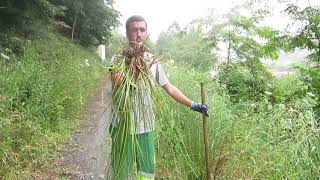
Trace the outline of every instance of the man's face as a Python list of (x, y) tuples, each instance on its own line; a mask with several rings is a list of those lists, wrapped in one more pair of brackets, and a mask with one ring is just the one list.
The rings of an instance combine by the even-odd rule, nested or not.
[(145, 22), (143, 21), (133, 21), (128, 24), (127, 35), (127, 39), (128, 37), (129, 42), (143, 43), (146, 39), (147, 35), (147, 31)]

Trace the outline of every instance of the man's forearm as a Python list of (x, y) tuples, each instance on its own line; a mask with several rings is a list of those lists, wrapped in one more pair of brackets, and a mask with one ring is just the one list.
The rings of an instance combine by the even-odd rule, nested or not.
[(174, 100), (189, 107), (191, 107), (192, 101), (187, 97), (177, 88), (173, 85), (169, 83), (165, 85), (164, 84), (163, 88)]

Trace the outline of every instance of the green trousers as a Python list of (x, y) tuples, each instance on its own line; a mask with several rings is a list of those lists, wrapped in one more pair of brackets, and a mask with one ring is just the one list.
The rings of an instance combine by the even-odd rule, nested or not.
[(137, 180), (153, 180), (155, 172), (155, 141), (153, 132), (146, 133), (140, 134), (131, 134), (123, 136), (120, 135), (124, 133), (117, 133), (117, 129), (114, 127), (111, 133), (112, 139), (112, 149), (111, 156), (112, 160), (113, 179), (118, 180), (123, 180), (127, 179), (133, 171), (133, 166), (136, 162), (137, 172)]

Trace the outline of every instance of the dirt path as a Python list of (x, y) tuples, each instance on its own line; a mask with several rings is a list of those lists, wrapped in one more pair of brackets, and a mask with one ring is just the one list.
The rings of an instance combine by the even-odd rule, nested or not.
[(109, 116), (111, 111), (110, 106), (110, 101), (111, 85), (110, 78), (111, 77), (107, 76), (103, 84), (101, 91), (96, 95), (95, 99), (90, 102), (87, 108), (88, 112), (88, 119), (81, 126), (79, 130), (75, 132), (70, 143), (66, 147), (63, 157), (61, 161), (62, 169), (58, 178), (79, 179), (89, 180), (94, 179), (107, 179), (106, 175), (109, 155), (111, 148), (111, 140), (109, 136), (108, 130), (109, 124)]

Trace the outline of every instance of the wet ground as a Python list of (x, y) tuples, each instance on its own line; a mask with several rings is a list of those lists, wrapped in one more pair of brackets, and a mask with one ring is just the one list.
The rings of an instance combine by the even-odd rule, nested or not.
[(111, 148), (111, 140), (108, 131), (109, 124), (110, 106), (111, 84), (109, 75), (107, 76), (100, 91), (96, 96), (90, 103), (87, 108), (88, 119), (81, 126), (79, 130), (75, 132), (70, 143), (67, 145), (61, 162), (64, 167), (60, 173), (59, 178), (92, 180), (90, 179), (107, 179), (107, 172), (109, 161), (109, 156)]

